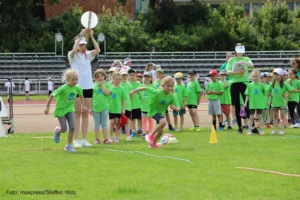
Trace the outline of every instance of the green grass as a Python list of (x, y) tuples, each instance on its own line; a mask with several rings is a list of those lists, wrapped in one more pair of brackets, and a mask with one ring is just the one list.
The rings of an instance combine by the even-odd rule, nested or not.
[[(30, 100), (47, 100), (48, 98), (48, 96), (46, 95), (37, 95), (35, 96), (30, 96)], [(25, 95), (21, 96), (13, 96), (13, 99), (16, 100), (24, 100), (26, 99)], [(2, 99), (6, 101), (7, 100), (7, 96), (2, 96)]]
[[(75, 199), (150, 200), (154, 199), (163, 200), (188, 200), (211, 199), (238, 200), (243, 199), (248, 200), (300, 199), (300, 192), (299, 188), (300, 178), (284, 176), (260, 172), (237, 169), (236, 166), (257, 168), (282, 172), (292, 174), (300, 174), (300, 138), (299, 129), (287, 129), (285, 135), (268, 135), (263, 136), (255, 135), (251, 136), (237, 135), (235, 131), (217, 132), (219, 144), (209, 144), (209, 131), (173, 133), (180, 143), (164, 145), (161, 149), (148, 149), (146, 142), (139, 137), (130, 142), (122, 141), (118, 144), (106, 145), (102, 144), (80, 149), (75, 153), (66, 152), (62, 150), (66, 142), (66, 134), (63, 134), (61, 143), (57, 144), (53, 142), (52, 134), (16, 134), (0, 139), (0, 163), (1, 168), (0, 179), (0, 199)], [(76, 191), (76, 195), (21, 195), (19, 191), (43, 191), (46, 190), (55, 190), (59, 191), (72, 190)], [(142, 154), (134, 153), (136, 151), (162, 156), (176, 157), (189, 160), (192, 162), (147, 156)], [(53, 150), (35, 151), (19, 151), (31, 149), (41, 150), (49, 147)], [(6, 194), (6, 190), (19, 192), (15, 196)], [(89, 141), (93, 142), (93, 134), (89, 133)], [(105, 149), (122, 150), (122, 152), (109, 151)], [(33, 137), (48, 137), (46, 138), (31, 138)]]

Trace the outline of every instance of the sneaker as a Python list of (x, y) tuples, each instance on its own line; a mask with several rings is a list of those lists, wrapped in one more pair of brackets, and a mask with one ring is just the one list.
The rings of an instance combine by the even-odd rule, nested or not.
[(54, 141), (57, 143), (61, 142), (60, 141), (60, 133), (58, 133), (58, 129), (61, 128), (57, 126), (56, 128), (55, 126), (54, 133)]
[(136, 133), (137, 132), (133, 131), (132, 130), (131, 137), (136, 137)]
[(237, 124), (237, 120), (235, 119), (233, 120), (232, 121), (232, 125), (236, 125)]
[(131, 136), (127, 136), (126, 139), (126, 141), (132, 141), (132, 140)]
[(250, 131), (249, 130), (247, 134), (248, 136), (254, 134)]
[(73, 145), (76, 149), (77, 148), (83, 147), (79, 139), (73, 141)]
[(294, 126), (294, 128), (300, 128), (300, 123), (296, 123)]
[(282, 130), (278, 133), (281, 135), (285, 134), (284, 133), (284, 130)]
[(229, 124), (228, 123), (227, 120), (224, 120), (222, 124), (225, 125)]
[(194, 130), (197, 132), (201, 131), (200, 127), (198, 127)]
[(246, 125), (241, 128), (243, 129), (249, 129), (249, 126)]
[(276, 132), (275, 130), (270, 133), (272, 134), (277, 134), (277, 130)]
[(160, 148), (160, 146), (155, 143), (151, 144), (150, 143), (149, 148)]
[(145, 137), (146, 141), (149, 143), (153, 143), (154, 137), (152, 134), (147, 134)]
[(191, 131), (196, 131), (196, 127), (192, 127), (187, 130)]
[(109, 141), (110, 143), (115, 141), (115, 139), (116, 138), (110, 137)]
[(170, 123), (168, 127), (169, 131), (175, 131), (175, 130), (171, 124)]
[(138, 133), (138, 135), (143, 135), (143, 131), (141, 130), (139, 130)]
[(119, 143), (120, 141), (120, 139), (119, 138), (115, 138), (114, 141), (115, 143)]
[(94, 144), (100, 144), (100, 140), (98, 139), (97, 138), (94, 142)]
[(266, 127), (267, 129), (271, 128), (270, 124), (267, 123)]
[(238, 134), (242, 134), (243, 133), (243, 129), (241, 128), (238, 129)]
[(90, 147), (93, 145), (91, 144), (85, 139), (81, 141), (82, 146), (86, 147)]
[(218, 127), (218, 131), (223, 131), (225, 129), (222, 127)]
[(265, 133), (262, 131), (259, 132), (260, 135), (264, 135)]
[(66, 151), (72, 152), (76, 152), (76, 150), (71, 146), (73, 145), (66, 145), (64, 149)]
[(232, 127), (230, 126), (227, 127), (228, 130), (232, 130)]
[(109, 144), (110, 143), (108, 139), (104, 139), (103, 143), (105, 144)]
[(145, 139), (146, 135), (144, 132), (142, 135), (142, 139)]
[(253, 128), (252, 131), (252, 133), (256, 134), (260, 133), (259, 132), (257, 128)]
[(180, 128), (179, 128), (175, 130), (178, 132), (180, 132), (184, 130)]
[(292, 128), (296, 128), (295, 125), (296, 124), (293, 124), (289, 127)]

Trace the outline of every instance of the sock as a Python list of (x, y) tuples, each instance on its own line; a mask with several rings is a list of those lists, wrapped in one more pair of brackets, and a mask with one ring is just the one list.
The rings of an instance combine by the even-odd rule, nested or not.
[(216, 130), (216, 120), (213, 120), (213, 125)]
[(223, 129), (223, 125), (222, 122), (219, 122), (219, 127), (222, 127)]
[(139, 135), (140, 134), (144, 133), (143, 132), (142, 129), (138, 130)]

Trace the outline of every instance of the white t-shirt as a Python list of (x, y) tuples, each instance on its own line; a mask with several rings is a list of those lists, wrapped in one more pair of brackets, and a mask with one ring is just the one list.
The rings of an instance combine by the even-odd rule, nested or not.
[(30, 89), (30, 82), (27, 80), (25, 80), (25, 91), (27, 92), (28, 91), (29, 93)]
[(156, 75), (156, 71), (154, 70), (150, 70), (152, 71), (147, 71), (151, 74), (152, 78), (152, 82), (156, 81), (157, 79)]
[(14, 86), (15, 88), (15, 84), (13, 82), (9, 82), (9, 81), (5, 83), (5, 87), (7, 87), (7, 93), (9, 93), (9, 89), (11, 86), (11, 84), (13, 88), (12, 89), (12, 93), (13, 91)]
[(48, 81), (48, 91), (53, 91), (53, 82), (52, 81)]
[(70, 62), (71, 67), (77, 71), (78, 73), (78, 85), (79, 85), (84, 89), (93, 89), (93, 82), (92, 75), (91, 62), (94, 58), (91, 51), (87, 51), (86, 54), (86, 55), (82, 53), (76, 53), (72, 59), (71, 54), (71, 50), (68, 54), (69, 64)]

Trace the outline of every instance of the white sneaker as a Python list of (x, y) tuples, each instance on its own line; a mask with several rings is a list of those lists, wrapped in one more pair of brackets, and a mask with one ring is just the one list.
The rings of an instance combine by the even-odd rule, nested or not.
[(176, 129), (174, 130), (178, 132), (184, 131), (180, 128)]
[(73, 146), (74, 148), (78, 148), (83, 147), (79, 139), (73, 141)]
[(277, 131), (272, 131), (271, 134), (277, 134)]
[(300, 123), (296, 123), (293, 128), (300, 128)]
[(294, 124), (289, 127), (291, 128), (295, 128), (295, 125)]
[(81, 141), (82, 146), (86, 147), (90, 147), (93, 145), (91, 144), (85, 139)]
[(281, 135), (285, 134), (284, 133), (284, 131), (282, 130), (278, 133)]
[(129, 137), (126, 137), (127, 142), (128, 141), (132, 141), (132, 140), (131, 136), (127, 136)]

